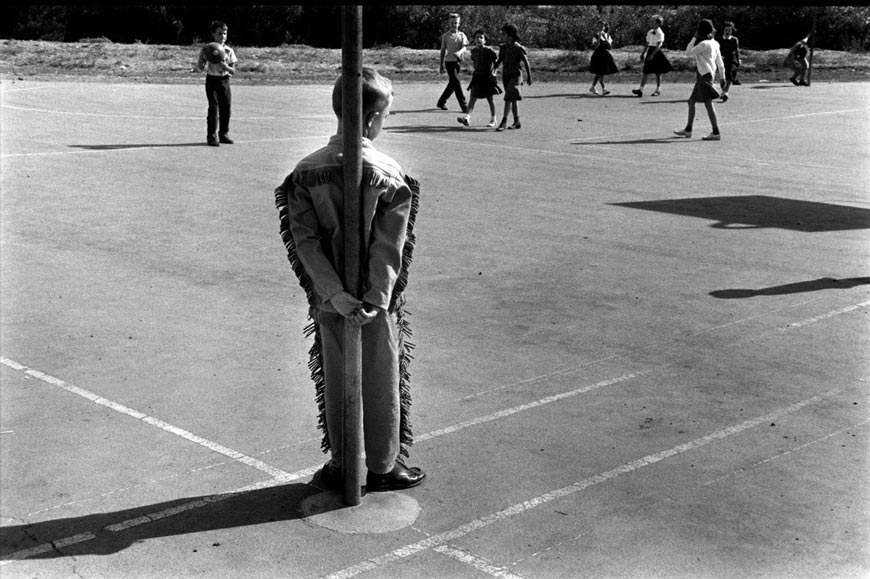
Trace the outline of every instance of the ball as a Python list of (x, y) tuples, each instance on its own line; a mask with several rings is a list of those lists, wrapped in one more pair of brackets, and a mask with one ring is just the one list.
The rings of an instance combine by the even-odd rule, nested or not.
[(226, 57), (226, 53), (220, 43), (213, 42), (208, 44), (205, 48), (207, 60), (212, 63), (217, 64), (223, 62)]

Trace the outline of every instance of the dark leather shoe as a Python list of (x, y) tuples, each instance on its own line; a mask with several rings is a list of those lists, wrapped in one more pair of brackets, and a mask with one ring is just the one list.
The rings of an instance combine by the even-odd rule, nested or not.
[(328, 490), (341, 490), (343, 486), (341, 467), (330, 461), (329, 461), (318, 471), (312, 481), (315, 486)]
[(234, 140), (229, 137), (230, 136), (224, 135), (220, 135), (219, 138), (220, 143), (227, 144), (234, 144)]
[(418, 467), (407, 467), (397, 460), (394, 467), (389, 473), (379, 474), (368, 471), (366, 481), (366, 492), (381, 492), (406, 489), (418, 486), (423, 482), (426, 476), (424, 472)]
[(208, 138), (206, 143), (210, 146), (219, 147), (220, 145), (218, 139), (212, 138)]

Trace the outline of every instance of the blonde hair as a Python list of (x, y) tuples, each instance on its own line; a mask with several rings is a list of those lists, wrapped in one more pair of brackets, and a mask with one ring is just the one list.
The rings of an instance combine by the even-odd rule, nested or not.
[[(378, 73), (375, 69), (368, 67), (362, 67), (362, 114), (365, 119), (371, 112), (380, 112), (387, 107), (393, 94), (391, 81)], [(343, 75), (340, 75), (334, 85), (332, 96), (332, 104), (334, 112), (338, 118), (342, 118)]]

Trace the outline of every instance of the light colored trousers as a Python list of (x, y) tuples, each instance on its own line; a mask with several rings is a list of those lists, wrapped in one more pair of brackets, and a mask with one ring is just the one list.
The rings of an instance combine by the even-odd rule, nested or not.
[[(396, 314), (381, 311), (372, 321), (361, 327), (362, 360), (361, 391), (363, 419), (363, 431), (366, 468), (374, 473), (383, 474), (392, 471), (399, 451), (400, 407), (399, 384), (398, 335)], [(342, 384), (344, 369), (343, 344), (345, 319), (339, 314), (317, 310), (315, 316), (320, 329), (325, 385), (325, 407), (327, 426), (333, 461), (338, 465), (342, 465)]]

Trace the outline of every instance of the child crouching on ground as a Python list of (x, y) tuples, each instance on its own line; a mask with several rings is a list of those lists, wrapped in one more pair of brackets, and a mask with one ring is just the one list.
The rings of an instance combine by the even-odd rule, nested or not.
[(325, 488), (341, 489), (341, 468), (345, 459), (342, 455), (342, 396), (344, 323), (361, 326), (362, 359), (361, 390), (367, 492), (405, 489), (421, 484), (426, 476), (419, 468), (407, 468), (399, 455), (408, 456), (407, 446), (412, 443), (408, 414), (410, 403), (409, 365), (411, 345), (404, 340), (410, 333), (403, 307), (405, 287), (414, 244), (413, 230), (419, 193), (418, 183), (406, 175), (396, 161), (375, 149), (372, 142), (380, 133), (392, 103), (392, 83), (372, 69), (362, 69), (363, 130), (362, 147), (363, 166), (361, 194), (363, 241), (361, 249), (362, 294), (358, 297), (343, 285), (344, 244), (343, 211), (344, 205), (342, 111), (342, 77), (335, 82), (331, 102), (338, 121), (338, 130), (326, 146), (302, 159), (275, 192), (281, 225), (281, 233), (292, 267), (307, 295), (313, 322), (314, 345), (310, 351), (310, 369), (320, 407), (320, 427), (324, 431), (323, 450), (331, 450), (331, 458), (317, 475)]
[(494, 65), (498, 56), (495, 50), (486, 45), (486, 36), (484, 30), (478, 29), (474, 34), (474, 46), (471, 51), (471, 56), (474, 66), (474, 71), (468, 88), (470, 95), (466, 114), (457, 118), (458, 122), (469, 127), (470, 118), (476, 102), (479, 98), (485, 98), (489, 106), (491, 117), (488, 127), (496, 127), (495, 107), (492, 96), (503, 93), (498, 85), (494, 69)]

